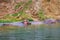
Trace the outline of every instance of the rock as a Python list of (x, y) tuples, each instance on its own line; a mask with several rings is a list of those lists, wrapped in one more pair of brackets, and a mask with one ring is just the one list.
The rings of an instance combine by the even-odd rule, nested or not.
[(34, 21), (30, 23), (33, 25), (39, 25), (44, 23), (41, 21)]
[(8, 24), (4, 24), (1, 26), (13, 26), (15, 25)]
[(60, 23), (60, 20), (55, 20), (59, 23)]
[(46, 24), (51, 24), (56, 23), (56, 20), (52, 19), (47, 19), (43, 22)]

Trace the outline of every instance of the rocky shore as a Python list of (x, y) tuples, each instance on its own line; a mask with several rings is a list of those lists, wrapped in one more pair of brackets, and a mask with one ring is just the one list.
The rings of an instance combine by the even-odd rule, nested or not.
[[(47, 20), (41, 21), (32, 21), (28, 23), (32, 23), (29, 25), (36, 25), (47, 24), (53, 24), (58, 22), (59, 24), (60, 22), (60, 20), (48, 19)], [(24, 23), (20, 22), (13, 22), (9, 23), (0, 23), (0, 26), (25, 26)]]

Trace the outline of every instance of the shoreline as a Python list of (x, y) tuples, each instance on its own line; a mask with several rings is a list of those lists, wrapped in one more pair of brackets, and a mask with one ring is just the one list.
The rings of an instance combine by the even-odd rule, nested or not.
[[(7, 25), (19, 26), (23, 26), (25, 25), (21, 22), (14, 22), (10, 23), (0, 23), (0, 26), (3, 26), (4, 24)], [(45, 24), (41, 21), (32, 21), (28, 23), (31, 23), (31, 25), (36, 25)]]
[[(48, 19), (47, 19), (43, 21), (30, 21), (28, 22), (32, 24), (30, 25), (36, 25), (47, 24), (53, 24), (57, 22), (58, 23), (60, 23), (60, 20)], [(26, 26), (20, 21), (16, 22), (12, 22), (8, 23), (0, 23), (0, 26), (5, 26), (3, 25), (9, 26), (7, 25), (18, 26)]]

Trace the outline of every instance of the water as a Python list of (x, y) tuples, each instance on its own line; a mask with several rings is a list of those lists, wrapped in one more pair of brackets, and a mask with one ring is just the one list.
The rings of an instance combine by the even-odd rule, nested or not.
[[(21, 22), (13, 22), (11, 23), (0, 23), (0, 26), (3, 26), (3, 24), (8, 24), (16, 26), (21, 26), (19, 27), (23, 26), (22, 27), (25, 25)], [(33, 25), (40, 24), (45, 24), (41, 21), (36, 21), (38, 22), (34, 21), (33, 22), (29, 22)]]
[(2, 27), (4, 28), (3, 32), (1, 29), (0, 32), (0, 40), (60, 40), (60, 24), (54, 24), (48, 25), (50, 24), (46, 25), (48, 24), (45, 24), (41, 25), (31, 25), (22, 27), (10, 28), (11, 29), (7, 28), (9, 29)]

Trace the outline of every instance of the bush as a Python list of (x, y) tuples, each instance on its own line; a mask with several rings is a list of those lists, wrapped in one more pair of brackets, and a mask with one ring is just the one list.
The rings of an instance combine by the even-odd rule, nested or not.
[(27, 20), (32, 21), (34, 20), (30, 18), (30, 19)]
[(44, 11), (40, 11), (39, 10), (38, 15), (40, 19), (40, 20), (44, 20), (46, 18), (43, 12)]

